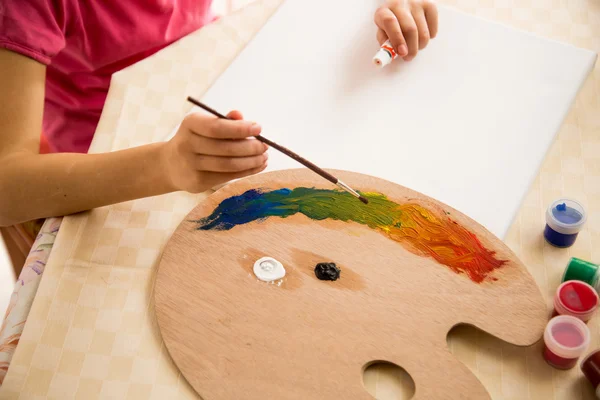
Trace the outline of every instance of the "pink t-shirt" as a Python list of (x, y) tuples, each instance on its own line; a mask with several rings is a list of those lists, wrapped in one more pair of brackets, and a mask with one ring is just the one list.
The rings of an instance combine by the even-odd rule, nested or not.
[(47, 66), (47, 71), (43, 131), (51, 152), (87, 152), (90, 144), (106, 98), (112, 74), (154, 53), (169, 44), (194, 31), (213, 20), (210, 10), (210, 0), (3, 0), (0, 4), (0, 46), (32, 58)]

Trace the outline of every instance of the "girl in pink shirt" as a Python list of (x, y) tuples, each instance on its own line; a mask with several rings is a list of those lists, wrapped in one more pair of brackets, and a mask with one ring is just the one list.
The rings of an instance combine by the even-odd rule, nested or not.
[[(267, 166), (267, 147), (258, 141), (245, 139), (259, 134), (262, 128), (257, 124), (243, 120), (239, 112), (233, 111), (228, 115), (237, 121), (220, 120), (204, 114), (194, 114), (185, 118), (178, 132), (171, 141), (103, 154), (86, 154), (102, 111), (113, 73), (142, 59), (210, 22), (214, 19), (210, 11), (210, 0), (117, 0), (90, 1), (68, 0), (3, 0), (0, 6), (0, 151), (0, 227), (6, 227), (41, 218), (64, 215), (124, 201), (181, 190), (201, 192), (221, 183), (260, 172)], [(375, 22), (379, 28), (377, 37), (381, 44), (388, 39), (405, 60), (411, 60), (437, 33), (437, 9), (430, 0), (390, 0), (375, 13)], [(35, 234), (35, 230), (21, 227), (2, 230), (9, 243), (8, 231), (19, 232), (11, 238), (18, 241)], [(10, 249), (27, 250), (27, 244), (21, 244)]]

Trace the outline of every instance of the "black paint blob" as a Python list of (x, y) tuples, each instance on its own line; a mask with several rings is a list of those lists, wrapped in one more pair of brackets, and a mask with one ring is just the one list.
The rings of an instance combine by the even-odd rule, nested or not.
[(335, 263), (318, 263), (314, 270), (316, 277), (320, 280), (336, 281), (340, 276), (341, 270), (337, 267)]

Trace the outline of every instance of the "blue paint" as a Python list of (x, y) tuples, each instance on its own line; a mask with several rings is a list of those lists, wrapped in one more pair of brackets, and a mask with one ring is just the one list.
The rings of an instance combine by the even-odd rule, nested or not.
[(572, 246), (575, 242), (578, 235), (578, 233), (572, 234), (563, 234), (555, 231), (547, 224), (544, 231), (544, 236), (547, 242), (555, 247), (564, 248)]
[(577, 237), (585, 222), (586, 217), (584, 208), (578, 202), (568, 199), (560, 199), (551, 204), (546, 213), (546, 225), (544, 231), (544, 237), (548, 243), (556, 247), (564, 248), (573, 245)]
[(222, 201), (210, 216), (194, 222), (199, 222), (198, 230), (230, 230), (236, 226), (273, 217), (279, 217), (284, 218), (297, 212), (297, 207), (291, 205), (287, 205), (282, 201), (277, 198), (284, 198), (290, 195), (291, 190), (284, 187), (283, 189), (275, 190), (266, 194), (258, 190), (249, 190), (238, 196), (233, 196)]
[(574, 208), (569, 207), (564, 203), (560, 203), (553, 208), (552, 211), (553, 216), (560, 222), (566, 224), (574, 224), (580, 222), (584, 216)]

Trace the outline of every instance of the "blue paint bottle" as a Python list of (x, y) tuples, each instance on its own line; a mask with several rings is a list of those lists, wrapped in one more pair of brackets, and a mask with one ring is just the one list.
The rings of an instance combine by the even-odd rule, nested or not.
[(573, 200), (567, 199), (559, 199), (550, 205), (546, 213), (546, 226), (544, 232), (544, 237), (548, 243), (556, 247), (566, 248), (573, 245), (586, 220), (586, 214), (585, 210), (581, 204)]

